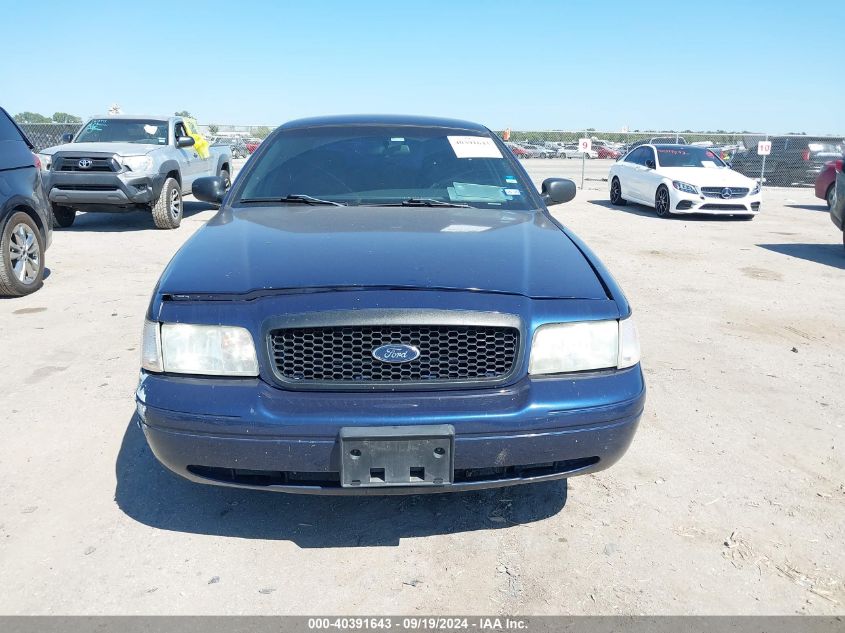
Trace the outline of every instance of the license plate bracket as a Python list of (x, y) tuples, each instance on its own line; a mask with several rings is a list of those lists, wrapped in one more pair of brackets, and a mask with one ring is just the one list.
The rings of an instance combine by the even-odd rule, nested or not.
[(340, 432), (341, 476), (341, 487), (421, 487), (449, 485), (453, 482), (454, 462), (454, 427), (450, 425), (417, 425), (413, 426), (343, 427)]

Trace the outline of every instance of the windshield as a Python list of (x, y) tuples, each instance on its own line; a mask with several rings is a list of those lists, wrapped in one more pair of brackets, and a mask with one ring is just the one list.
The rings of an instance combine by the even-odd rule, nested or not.
[(78, 143), (87, 142), (120, 142), (146, 144), (166, 145), (168, 137), (168, 121), (136, 119), (93, 119), (87, 123), (74, 141)]
[(350, 205), (400, 204), (411, 199), (422, 199), (464, 206), (521, 210), (533, 208), (529, 197), (529, 187), (491, 137), (466, 130), (410, 126), (337, 126), (285, 130), (272, 138), (252, 169), (244, 174), (244, 181), (239, 191), (239, 201), (281, 199), (291, 196), (305, 196)]
[(660, 166), (665, 167), (726, 167), (726, 164), (711, 150), (705, 148), (693, 147), (663, 147), (657, 146), (658, 161)]

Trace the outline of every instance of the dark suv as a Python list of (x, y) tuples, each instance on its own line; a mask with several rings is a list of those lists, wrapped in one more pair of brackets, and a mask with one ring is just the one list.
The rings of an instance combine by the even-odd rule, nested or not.
[(20, 296), (36, 291), (42, 284), (45, 266), (44, 253), (51, 241), (52, 229), (48, 208), (42, 187), (39, 161), (32, 151), (34, 147), (17, 125), (4, 109), (0, 108), (0, 295)]
[[(771, 144), (771, 153), (766, 158), (764, 178), (767, 185), (784, 186), (814, 184), (817, 177), (827, 162), (841, 158), (843, 151), (842, 140), (828, 137), (792, 136), (770, 137)], [(736, 153), (730, 161), (731, 168), (749, 177), (759, 178), (762, 170), (762, 156), (757, 154), (757, 142), (765, 139), (760, 135), (743, 139), (743, 145), (748, 149)]]

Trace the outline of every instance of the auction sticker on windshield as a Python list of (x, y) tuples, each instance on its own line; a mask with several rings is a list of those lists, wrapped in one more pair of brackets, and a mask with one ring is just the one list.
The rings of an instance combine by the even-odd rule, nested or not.
[(492, 138), (481, 136), (447, 136), (455, 154), (459, 158), (502, 158), (502, 155)]

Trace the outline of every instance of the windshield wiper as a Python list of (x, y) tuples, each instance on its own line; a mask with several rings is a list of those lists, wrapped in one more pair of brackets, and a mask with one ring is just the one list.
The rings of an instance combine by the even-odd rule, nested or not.
[(277, 203), (303, 204), (314, 205), (347, 206), (337, 202), (326, 200), (303, 194), (291, 194), (284, 197), (245, 198), (239, 200), (238, 202), (245, 203), (266, 203), (270, 202)]
[(374, 206), (404, 206), (415, 207), (419, 206), (430, 207), (444, 207), (467, 208), (473, 208), (471, 205), (449, 202), (428, 198), (409, 198), (397, 203), (392, 203), (373, 205)]

